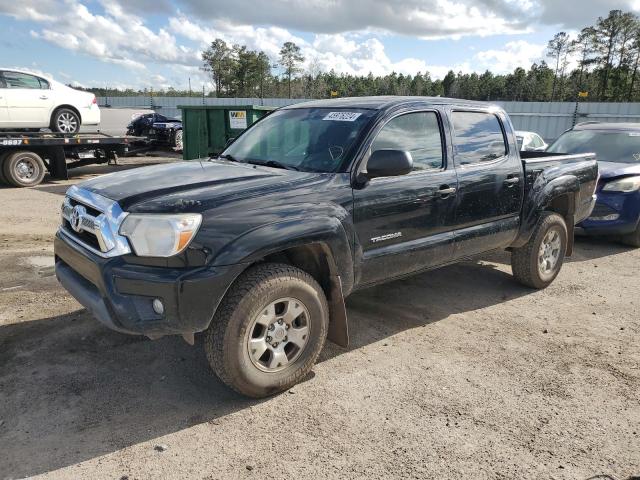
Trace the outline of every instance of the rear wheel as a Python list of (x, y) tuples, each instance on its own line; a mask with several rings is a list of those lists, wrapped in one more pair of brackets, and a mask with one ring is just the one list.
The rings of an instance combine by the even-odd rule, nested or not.
[(4, 181), (9, 184), (18, 187), (27, 187), (37, 185), (41, 183), (46, 172), (46, 168), (42, 158), (33, 152), (25, 151), (18, 151), (9, 153), (5, 157), (2, 166)]
[(77, 133), (80, 128), (80, 118), (76, 112), (67, 108), (60, 108), (53, 113), (50, 127), (52, 131), (60, 133), (71, 134)]
[(639, 246), (640, 248), (640, 224), (633, 233), (626, 235), (622, 237), (622, 242), (627, 245), (638, 248)]
[(540, 289), (546, 288), (558, 275), (562, 266), (566, 252), (568, 235), (566, 223), (563, 217), (554, 213), (545, 213), (538, 223), (529, 242), (524, 246), (513, 250), (511, 260), (513, 276), (522, 284), (533, 288)]
[(316, 281), (307, 273), (297, 268), (282, 264), (263, 264), (251, 268), (242, 274), (230, 289), (219, 307), (205, 336), (205, 350), (212, 369), (222, 381), (241, 394), (258, 398), (267, 396), (290, 388), (308, 374), (316, 360), (325, 342), (328, 325), (328, 307), (325, 295)]

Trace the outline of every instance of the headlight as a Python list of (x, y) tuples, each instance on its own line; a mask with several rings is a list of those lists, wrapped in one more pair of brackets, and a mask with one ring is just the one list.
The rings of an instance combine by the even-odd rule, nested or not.
[(130, 214), (125, 219), (120, 228), (120, 233), (128, 238), (137, 256), (169, 257), (179, 253), (187, 247), (195, 235), (201, 223), (202, 218), (201, 214), (179, 214), (175, 215), (151, 214)]
[(622, 192), (626, 193), (636, 191), (640, 189), (640, 176), (633, 176), (624, 178), (610, 182), (604, 185), (603, 191), (618, 192)]

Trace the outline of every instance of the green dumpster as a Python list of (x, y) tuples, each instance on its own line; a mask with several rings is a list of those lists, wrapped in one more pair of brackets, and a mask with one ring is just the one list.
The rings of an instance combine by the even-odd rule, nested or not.
[(242, 131), (276, 107), (249, 105), (183, 105), (177, 107), (182, 110), (183, 134), (183, 159), (187, 160), (203, 158), (218, 154), (223, 150), (229, 139), (238, 136)]

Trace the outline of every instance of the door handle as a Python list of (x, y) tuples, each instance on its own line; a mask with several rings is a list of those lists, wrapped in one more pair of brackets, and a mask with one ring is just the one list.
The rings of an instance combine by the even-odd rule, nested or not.
[(40, 99), (45, 100), (49, 98), (48, 96), (44, 95), (43, 95), (39, 97)]
[(448, 185), (445, 185), (441, 186), (437, 193), (441, 196), (444, 197), (455, 194), (457, 190), (455, 187), (449, 187)]
[(519, 177), (516, 176), (508, 178), (503, 182), (509, 186), (511, 186), (519, 183), (520, 179)]

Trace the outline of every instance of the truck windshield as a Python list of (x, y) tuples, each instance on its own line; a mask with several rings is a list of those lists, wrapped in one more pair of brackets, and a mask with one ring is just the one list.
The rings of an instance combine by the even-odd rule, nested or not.
[(640, 132), (591, 130), (576, 130), (563, 133), (547, 150), (548, 152), (573, 154), (576, 153), (596, 153), (596, 158), (600, 161), (620, 163), (640, 163)]
[(349, 160), (361, 132), (376, 112), (372, 110), (358, 109), (296, 108), (277, 111), (258, 122), (243, 134), (224, 151), (221, 156), (241, 162), (273, 166), (303, 171), (322, 172), (330, 173), (339, 171), (342, 165)]

